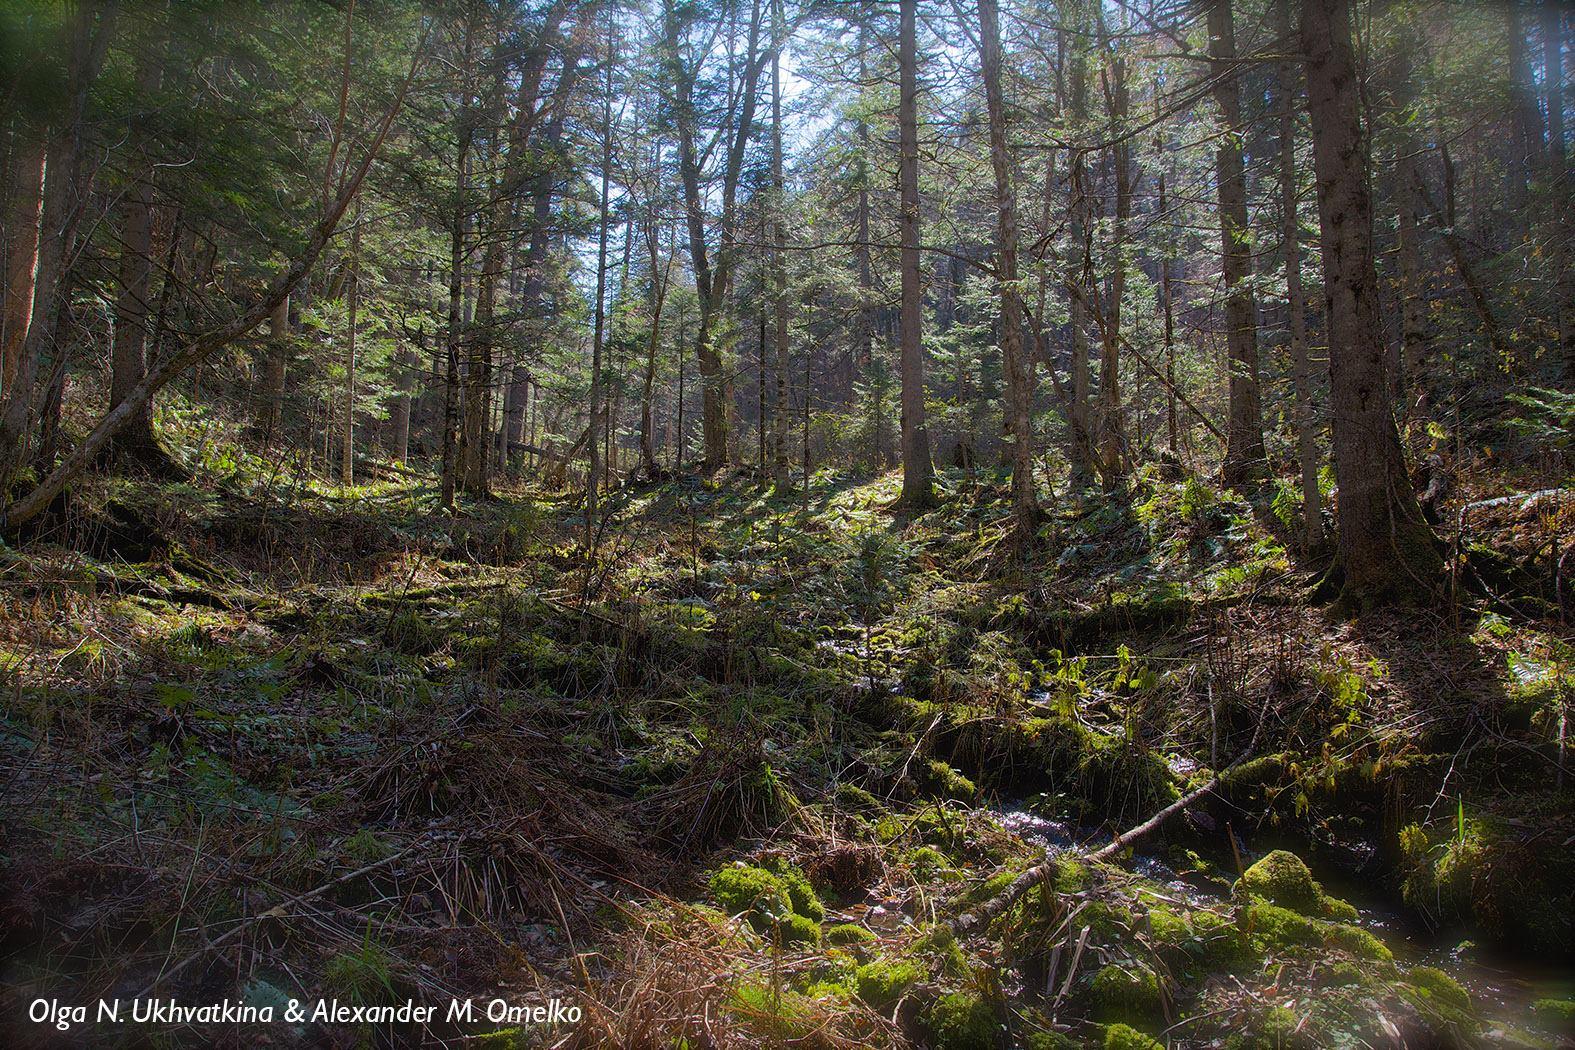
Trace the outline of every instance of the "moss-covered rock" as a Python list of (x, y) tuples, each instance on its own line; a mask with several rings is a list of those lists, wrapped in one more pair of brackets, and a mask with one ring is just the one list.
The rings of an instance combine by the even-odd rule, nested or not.
[(829, 944), (848, 946), (872, 943), (876, 940), (875, 934), (863, 927), (850, 923), (844, 923), (831, 926), (825, 932), (825, 939)]
[(1247, 924), (1253, 947), (1264, 953), (1322, 946), (1324, 939), (1320, 924), (1290, 909), (1258, 901), (1250, 905), (1247, 914)]
[(824, 906), (803, 871), (783, 859), (774, 857), (763, 860), (762, 867), (776, 876), (786, 892), (793, 912), (817, 922), (823, 921), (825, 915)]
[(936, 1050), (995, 1050), (1001, 1043), (1004, 1030), (994, 1005), (969, 992), (961, 991), (943, 996), (930, 1006), (926, 1014), (931, 1046)]
[(760, 933), (775, 933), (783, 943), (815, 943), (819, 941), (819, 923), (824, 917), (824, 908), (804, 874), (784, 861), (766, 861), (771, 867), (741, 864), (716, 870), (709, 879), (709, 887), (719, 906), (731, 915), (744, 917)]
[(1406, 980), (1409, 985), (1428, 994), (1433, 1000), (1457, 1010), (1465, 1011), (1470, 1009), (1472, 1004), (1470, 993), (1457, 981), (1441, 970), (1433, 967), (1422, 966), (1413, 968), (1407, 975)]
[(923, 845), (909, 851), (906, 857), (907, 864), (919, 878), (930, 878), (952, 869), (953, 865), (950, 858), (942, 851), (933, 846)]
[(1399, 843), (1405, 869), (1401, 893), (1407, 903), (1439, 923), (1465, 923), (1487, 939), (1514, 944), (1515, 948), (1557, 957), (1575, 953), (1575, 851), (1557, 847), (1575, 832), (1575, 819), (1558, 801), (1539, 796), (1519, 800), (1526, 812), (1537, 814), (1538, 833), (1529, 839), (1523, 831), (1490, 816), (1458, 816), (1438, 838), (1419, 825), (1409, 825), (1400, 832)]
[(1136, 965), (1111, 965), (1103, 966), (1095, 975), (1090, 987), (1094, 1016), (1103, 1021), (1144, 1024), (1163, 1018), (1163, 996), (1157, 975), (1150, 970)]
[(1189, 955), (1207, 972), (1216, 972), (1228, 969), (1252, 956), (1251, 943), (1239, 924), (1228, 916), (1214, 911), (1200, 910), (1190, 916), (1191, 935), (1185, 946)]
[(1125, 1024), (1118, 1023), (1109, 1025), (1105, 1029), (1103, 1044), (1104, 1050), (1164, 1050), (1164, 1045), (1152, 1037)]
[(1349, 903), (1327, 895), (1313, 877), (1307, 865), (1295, 854), (1282, 850), (1274, 850), (1248, 868), (1235, 885), (1239, 895), (1256, 897), (1307, 916), (1323, 917), (1348, 921), (1357, 917), (1357, 910)]
[(922, 969), (911, 960), (881, 958), (862, 964), (855, 970), (852, 984), (860, 999), (871, 1006), (881, 1009), (891, 1006), (915, 983), (924, 976)]
[(1393, 955), (1389, 948), (1378, 938), (1369, 931), (1353, 925), (1342, 923), (1337, 923), (1330, 926), (1325, 933), (1325, 942), (1331, 946), (1337, 947), (1359, 958), (1382, 962), (1392, 962)]
[(919, 779), (921, 788), (934, 796), (950, 800), (970, 802), (978, 798), (978, 789), (974, 782), (948, 764), (938, 760), (930, 760), (923, 768)]
[(776, 926), (776, 933), (782, 945), (799, 944), (814, 945), (820, 942), (820, 928), (817, 921), (796, 913), (784, 917)]
[(1534, 1014), (1540, 1019), (1559, 1026), (1575, 1027), (1575, 1000), (1567, 999), (1545, 998), (1534, 1001), (1531, 1008)]
[(842, 809), (865, 815), (873, 815), (881, 813), (884, 808), (878, 799), (867, 790), (851, 783), (838, 784), (834, 796), (837, 804)]
[(1401, 997), (1414, 1006), (1435, 1030), (1449, 1035), (1453, 1041), (1468, 1041), (1474, 1038), (1480, 1027), (1480, 1020), (1475, 1011), (1470, 993), (1449, 975), (1433, 967), (1422, 966), (1411, 969), (1397, 987)]

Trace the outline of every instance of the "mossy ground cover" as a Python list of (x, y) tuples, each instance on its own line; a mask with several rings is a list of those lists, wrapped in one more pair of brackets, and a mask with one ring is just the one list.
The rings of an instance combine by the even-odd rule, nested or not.
[[(1568, 790), (1549, 785), (1568, 673), (1557, 634), (1511, 610), (1473, 610), (1463, 622), (1348, 621), (1305, 603), (1305, 581), (1258, 513), (1198, 480), (1140, 474), (1128, 499), (1071, 504), (1049, 523), (1059, 555), (1025, 567), (996, 557), (1006, 520), (963, 473), (943, 475), (941, 508), (918, 516), (893, 513), (896, 479), (818, 475), (807, 500), (762, 494), (744, 478), (686, 479), (618, 494), (604, 544), (588, 555), (573, 507), (534, 491), (467, 505), (449, 521), (396, 481), (345, 492), (305, 480), (289, 500), (243, 464), (225, 486), (94, 481), (56, 531), (4, 550), (0, 662), (6, 674), (6, 984), (137, 992), (173, 963), (185, 963), (172, 987), (372, 999), (516, 988), (573, 997), (588, 1008), (581, 1045), (627, 1045), (658, 1029), (680, 1045), (692, 1014), (728, 1025), (736, 1045), (1125, 1046), (1226, 1040), (1268, 1046), (1485, 1037), (1493, 1005), (1411, 965), (1291, 854), (1254, 850), (1254, 827), (1309, 846), (1360, 838), (1393, 860), (1381, 875), (1419, 918), (1491, 941), (1536, 932), (1544, 955), (1569, 951), (1569, 890), (1555, 845), (1573, 810)], [(1234, 770), (1215, 800), (1173, 823), (1151, 847), (1213, 889), (1200, 899), (1116, 865), (1069, 865), (982, 935), (957, 942), (949, 924), (1038, 859), (1042, 851), (993, 815), (1002, 800), (1038, 793), (1069, 826), (1107, 832), (1137, 823), (1256, 742), (1256, 758)], [(204, 937), (277, 906), (299, 919), (262, 921), (230, 950), (208, 951)], [(1567, 992), (1534, 1012), (1530, 1038), (1552, 1038)], [(1235, 871), (1225, 825), (1248, 852)]]

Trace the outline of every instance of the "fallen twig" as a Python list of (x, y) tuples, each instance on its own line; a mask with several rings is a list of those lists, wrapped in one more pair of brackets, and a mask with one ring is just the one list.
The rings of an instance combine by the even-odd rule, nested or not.
[[(993, 898), (983, 903), (972, 912), (961, 916), (952, 926), (957, 934), (965, 934), (986, 926), (1015, 903), (1031, 888), (1055, 875), (1064, 854), (1054, 854), (1022, 873)], [(1185, 809), (1216, 788), (1228, 773), (1251, 756), (1250, 748), (1207, 782), (1162, 809), (1146, 821), (1116, 836), (1104, 846), (1090, 853), (1076, 854), (1076, 859), (1095, 861), (1107, 859), (1137, 840), (1151, 833), (1172, 816)]]

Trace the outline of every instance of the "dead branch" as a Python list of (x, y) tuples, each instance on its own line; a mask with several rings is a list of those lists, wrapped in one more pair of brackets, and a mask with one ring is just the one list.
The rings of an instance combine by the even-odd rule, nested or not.
[[(952, 926), (960, 936), (983, 928), (1018, 901), (1028, 890), (1052, 877), (1067, 854), (1055, 854), (1019, 875), (998, 895), (958, 919)], [(1089, 853), (1077, 853), (1073, 859), (1092, 861), (1105, 860), (1157, 829), (1167, 820), (1214, 790), (1227, 775), (1251, 755), (1250, 748), (1207, 782), (1162, 809), (1144, 822), (1117, 835), (1106, 845)]]

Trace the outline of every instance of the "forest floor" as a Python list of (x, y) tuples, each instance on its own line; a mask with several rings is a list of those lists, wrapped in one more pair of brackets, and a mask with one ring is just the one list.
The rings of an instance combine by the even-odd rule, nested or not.
[[(1563, 581), (1549, 562), (1575, 524), (1569, 498), (1501, 473), (1463, 482), (1445, 512), (1451, 549), (1471, 552), (1455, 601), (1436, 609), (1346, 616), (1311, 601), (1316, 578), (1284, 549), (1281, 499), (1254, 509), (1196, 477), (1148, 467), (1123, 498), (1091, 497), (1053, 512), (1046, 554), (1024, 566), (1005, 554), (1005, 485), (993, 473), (944, 473), (939, 508), (916, 516), (894, 512), (898, 478), (817, 474), (807, 493), (763, 493), (746, 472), (620, 490), (587, 558), (582, 517), (551, 495), (515, 491), (439, 516), (426, 478), (388, 470), (369, 486), (340, 490), (237, 453), (208, 451), (190, 483), (92, 478), (44, 530), (0, 551), (1, 1010), (9, 1045), (100, 1045), (132, 1033), (22, 1023), (34, 997), (175, 996), (186, 1002), (332, 997), (350, 1005), (470, 997), (578, 1005), (577, 1025), (288, 1026), (161, 1030), (158, 1045), (396, 1045), (418, 1039), (561, 1046), (1155, 1046), (1567, 1045), (1575, 1020), (1575, 799), (1564, 739), (1575, 679)], [(954, 924), (1049, 851), (1065, 858), (1055, 877), (982, 930), (955, 937)], [(1217, 791), (1108, 863), (1077, 859), (1223, 770)]]

